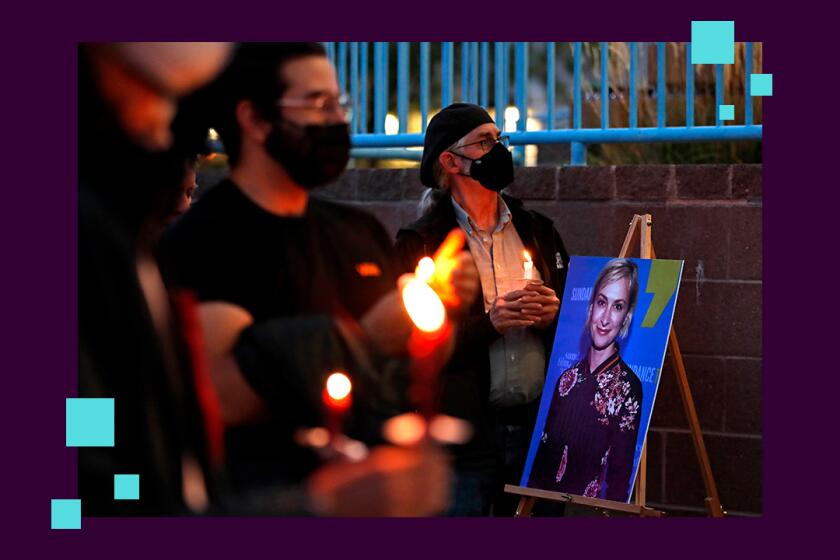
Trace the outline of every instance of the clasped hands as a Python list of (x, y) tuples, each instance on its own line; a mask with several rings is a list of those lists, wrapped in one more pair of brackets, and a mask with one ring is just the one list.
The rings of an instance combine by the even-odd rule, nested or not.
[(512, 291), (496, 298), (489, 311), (490, 320), (497, 331), (501, 334), (505, 334), (508, 330), (516, 328), (533, 327), (544, 329), (550, 326), (558, 313), (560, 302), (554, 290), (544, 284), (530, 281), (525, 288)]

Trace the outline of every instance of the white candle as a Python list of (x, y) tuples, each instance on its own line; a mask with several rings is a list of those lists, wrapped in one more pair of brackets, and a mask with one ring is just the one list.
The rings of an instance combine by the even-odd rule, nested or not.
[(524, 278), (529, 281), (533, 279), (533, 262), (530, 255), (526, 249), (523, 253), (524, 259), (523, 266)]

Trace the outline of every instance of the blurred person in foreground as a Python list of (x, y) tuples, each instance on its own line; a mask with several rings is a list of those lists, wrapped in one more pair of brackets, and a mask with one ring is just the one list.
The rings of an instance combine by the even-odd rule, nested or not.
[(503, 493), (504, 484), (518, 484), (523, 469), (545, 379), (546, 366), (552, 347), (559, 305), (557, 294), (563, 291), (569, 257), (558, 232), (549, 218), (527, 209), (516, 199), (499, 192), (514, 181), (513, 161), (506, 140), (483, 107), (458, 102), (443, 109), (430, 122), (426, 132), (421, 168), (421, 180), (429, 189), (424, 198), (429, 203), (421, 218), (397, 232), (397, 247), (409, 269), (422, 255), (428, 255), (454, 226), (465, 232), (470, 252), (478, 266), (482, 296), (471, 307), (457, 340), (454, 354), (442, 376), (441, 402), (444, 412), (473, 422), (477, 436), (467, 445), (454, 448), (456, 483), (450, 515), (513, 515), (517, 498)]
[[(228, 44), (117, 43), (80, 45), (79, 58), (79, 182), (78, 263), (79, 397), (115, 398), (114, 447), (79, 448), (79, 491), (84, 515), (127, 514), (165, 514), (206, 508), (215, 494), (215, 475), (209, 463), (200, 406), (177, 339), (177, 328), (154, 258), (149, 231), (172, 186), (182, 181), (183, 160), (169, 151), (174, 141), (170, 127), (178, 97), (210, 80), (227, 60)], [(140, 474), (141, 500), (116, 502), (113, 497), (113, 476), (119, 473)]]
[[(445, 464), (432, 450), (383, 448), (351, 466), (342, 463), (324, 466), (305, 484), (264, 492), (254, 499), (234, 501), (225, 492), (218, 400), (208, 375), (201, 375), (201, 337), (187, 305), (172, 306), (153, 257), (153, 236), (143, 234), (151, 220), (158, 220), (161, 198), (184, 178), (183, 159), (169, 150), (172, 145), (171, 123), (178, 97), (212, 78), (228, 58), (229, 45), (222, 43), (124, 43), (80, 45), (79, 57), (79, 231), (78, 242), (79, 396), (115, 399), (114, 447), (79, 448), (79, 491), (84, 515), (174, 515), (192, 513), (298, 513), (392, 515), (428, 514), (440, 508), (445, 495), (440, 488), (447, 475)], [(140, 500), (114, 501), (114, 474), (140, 474)]]
[[(335, 72), (322, 46), (316, 43), (240, 44), (227, 71), (193, 100), (206, 108), (209, 126), (218, 131), (231, 165), (230, 177), (208, 191), (164, 236), (160, 259), (167, 284), (193, 291), (199, 298), (202, 324), (208, 338), (211, 372), (221, 398), (221, 411), (226, 428), (227, 468), (233, 490), (244, 494), (263, 484), (296, 483), (308, 476), (321, 461), (308, 447), (298, 445), (295, 435), (302, 428), (325, 425), (321, 397), (326, 377), (333, 371), (344, 371), (353, 379), (353, 404), (345, 423), (347, 434), (371, 446), (382, 443), (382, 422), (409, 409), (406, 346), (412, 326), (397, 289), (399, 270), (392, 244), (380, 222), (362, 210), (315, 198), (310, 192), (339, 178), (349, 160), (350, 140), (346, 112), (346, 97), (339, 90)], [(461, 288), (463, 301), (472, 301), (479, 281), (466, 251), (452, 280)]]

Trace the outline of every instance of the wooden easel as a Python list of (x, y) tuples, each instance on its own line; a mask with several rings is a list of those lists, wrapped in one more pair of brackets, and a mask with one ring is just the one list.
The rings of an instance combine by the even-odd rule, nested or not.
[[(643, 446), (634, 491), (634, 503), (630, 504), (614, 501), (597, 499), (563, 493), (510, 485), (505, 485), (505, 492), (521, 496), (516, 513), (516, 517), (529, 517), (537, 499), (544, 499), (592, 507), (602, 511), (607, 515), (611, 512), (615, 512), (646, 517), (660, 517), (663, 512), (647, 507), (645, 503), (646, 489), (646, 440)], [(725, 513), (721, 505), (701, 431), (683, 360), (673, 325), (669, 335), (669, 348), (685, 412), (689, 425), (706, 492), (705, 505), (710, 517), (723, 517)], [(626, 258), (637, 244), (640, 248), (640, 257), (644, 259), (656, 259), (652, 243), (651, 232), (652, 218), (650, 214), (633, 216), (618, 258)]]

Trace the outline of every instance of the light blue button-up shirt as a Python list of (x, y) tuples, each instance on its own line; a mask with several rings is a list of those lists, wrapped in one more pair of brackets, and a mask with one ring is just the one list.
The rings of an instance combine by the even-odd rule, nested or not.
[[(499, 196), (499, 215), (495, 229), (491, 232), (480, 229), (453, 197), (453, 204), (457, 222), (466, 235), (469, 248), (479, 272), (484, 301), (485, 311), (489, 311), (495, 298), (525, 286), (523, 263), (524, 246), (513, 224), (510, 211), (503, 199)], [(519, 405), (531, 402), (541, 395), (544, 382), (545, 363), (545, 350), (539, 335), (531, 328), (509, 329), (506, 334), (490, 345), (489, 352), (491, 374), (490, 403), (499, 407)], [(541, 279), (538, 271), (534, 268), (533, 279)]]

